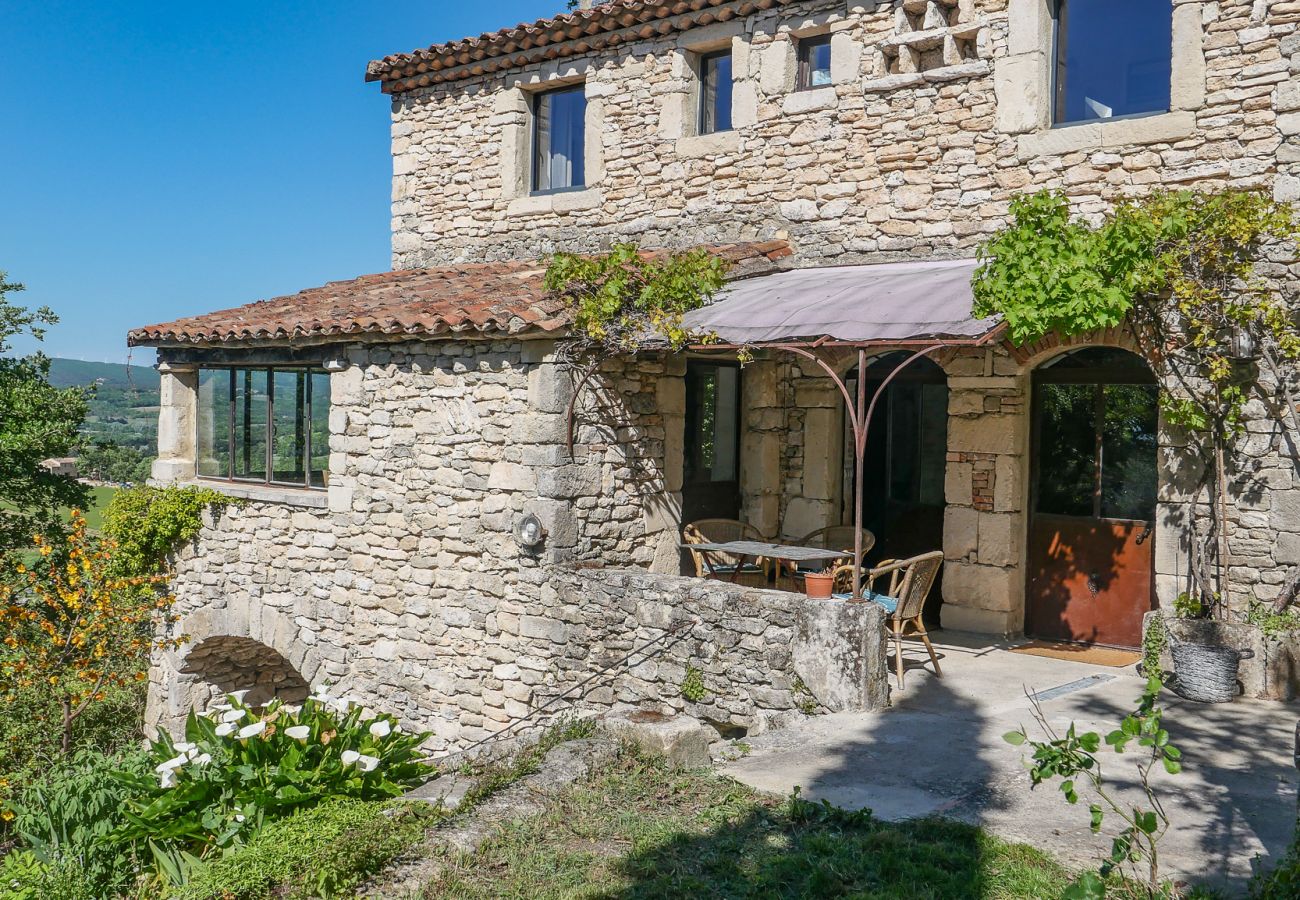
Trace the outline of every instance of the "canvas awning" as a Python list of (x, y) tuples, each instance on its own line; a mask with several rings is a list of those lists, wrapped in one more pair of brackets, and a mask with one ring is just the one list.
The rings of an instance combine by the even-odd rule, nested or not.
[(796, 269), (735, 282), (722, 289), (714, 303), (686, 315), (684, 325), (693, 332), (713, 334), (727, 344), (745, 345), (818, 339), (859, 344), (904, 344), (932, 341), (972, 344), (988, 337), (999, 327), (999, 319), (975, 319), (971, 313), (973, 298), (971, 279), (977, 264), (975, 260), (927, 261)]

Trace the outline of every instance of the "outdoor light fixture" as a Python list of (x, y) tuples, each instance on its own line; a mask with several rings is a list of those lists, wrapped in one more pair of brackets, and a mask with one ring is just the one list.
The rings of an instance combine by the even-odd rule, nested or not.
[(1253, 359), (1256, 349), (1254, 337), (1249, 330), (1241, 327), (1233, 327), (1229, 335), (1229, 352), (1232, 357), (1239, 360)]
[(514, 535), (517, 542), (521, 547), (527, 550), (534, 550), (541, 545), (545, 537), (545, 530), (539, 518), (534, 513), (528, 513), (517, 523), (514, 529)]
[(329, 372), (337, 372), (347, 369), (349, 365), (347, 360), (342, 358), (332, 358), (324, 360), (322, 367)]

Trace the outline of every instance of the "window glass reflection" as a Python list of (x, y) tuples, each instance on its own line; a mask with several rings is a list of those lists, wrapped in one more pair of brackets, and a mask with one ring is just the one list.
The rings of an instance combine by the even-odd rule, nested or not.
[(1058, 0), (1056, 19), (1055, 123), (1065, 123), (1167, 111), (1170, 107), (1172, 52), (1172, 5), (1170, 0)]

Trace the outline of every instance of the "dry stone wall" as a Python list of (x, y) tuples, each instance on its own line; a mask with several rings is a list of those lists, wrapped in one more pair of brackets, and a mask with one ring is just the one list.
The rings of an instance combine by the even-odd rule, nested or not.
[[(497, 342), (482, 340), (356, 346), (347, 351), (348, 368), (331, 375), (329, 506), (310, 508), (287, 502), (250, 501), (213, 516), (177, 562), (178, 630), (190, 639), (178, 652), (160, 652), (151, 673), (149, 722), (170, 726), (219, 691), (256, 686), (259, 695), (299, 699), (305, 684), (325, 680), (434, 733), (434, 746), (457, 749), (502, 729), (606, 666), (613, 668), (576, 697), (589, 704), (680, 702), (680, 674), (687, 649), (716, 693), (707, 710), (717, 719), (748, 729), (794, 708), (791, 656), (798, 604), (688, 581), (664, 587), (645, 574), (611, 580), (594, 567), (630, 566), (676, 573), (684, 384), (681, 360), (641, 358), (608, 364), (579, 403), (574, 459), (565, 447), (570, 375), (557, 363), (552, 342)], [(666, 628), (665, 615), (686, 615), (692, 628), (668, 656), (619, 669), (618, 655)], [(511, 531), (528, 512), (542, 519), (547, 540), (536, 552), (519, 547)]]
[[(1265, 189), (1284, 199), (1300, 198), (1300, 53), (1297, 0), (1175, 0), (1174, 111), (1162, 116), (1048, 129), (1044, 0), (978, 0), (956, 4), (823, 1), (785, 4), (742, 19), (568, 60), (396, 95), (393, 102), (393, 257), (396, 268), (470, 259), (531, 257), (556, 249), (592, 250), (622, 239), (666, 246), (790, 236), (801, 263), (967, 255), (1005, 220), (1012, 197), (1043, 186), (1064, 189), (1086, 213), (1099, 213), (1115, 200), (1161, 187), (1232, 185)], [(554, 198), (518, 196), (518, 142), (526, 138), (528, 91), (584, 80), (590, 105), (588, 132), (598, 160), (587, 190)], [(690, 134), (693, 49), (729, 44), (735, 56), (735, 132), (700, 137)], [(833, 85), (814, 90), (794, 91), (793, 38), (828, 31), (833, 35)]]

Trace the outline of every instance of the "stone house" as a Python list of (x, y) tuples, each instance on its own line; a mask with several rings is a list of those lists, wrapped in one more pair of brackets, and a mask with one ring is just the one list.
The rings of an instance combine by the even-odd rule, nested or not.
[[(942, 547), (947, 561), (933, 611), (945, 628), (1132, 645), (1142, 612), (1171, 600), (1186, 582), (1187, 525), (1205, 502), (1177, 437), (1159, 425), (1152, 379), (1123, 330), (1014, 348), (989, 324), (918, 317), (905, 329), (820, 343), (822, 364), (763, 341), (744, 368), (721, 352), (647, 355), (606, 364), (577, 400), (574, 450), (566, 445), (574, 379), (557, 348), (568, 320), (539, 282), (552, 251), (599, 251), (624, 240), (655, 248), (710, 247), (733, 262), (734, 294), (847, 291), (867, 320), (924, 307), (927, 270), (969, 272), (976, 247), (1005, 222), (1012, 198), (1043, 187), (1063, 189), (1082, 215), (1101, 214), (1116, 200), (1160, 188), (1252, 187), (1286, 201), (1300, 197), (1300, 3), (1295, 0), (879, 0), (616, 0), (549, 19), (371, 62), (366, 76), (392, 98), (392, 271), (130, 332), (131, 344), (157, 347), (163, 382), (156, 481), (211, 484), (247, 501), (213, 518), (178, 563), (176, 585), (189, 645), (158, 657), (151, 676), (151, 722), (171, 723), (205, 693), (254, 681), (287, 696), (324, 677), (431, 729), (439, 746), (463, 747), (558, 702), (683, 704), (681, 680), (694, 667), (709, 690), (696, 706), (723, 727), (759, 727), (801, 706), (801, 690), (831, 709), (883, 703), (878, 618), (838, 606), (833, 629), (800, 597), (681, 579), (680, 526), (707, 514), (741, 518), (776, 539), (851, 520), (854, 492), (862, 494), (879, 559)], [(1300, 469), (1263, 407), (1254, 406), (1229, 540), (1236, 606), (1271, 598), (1300, 554)], [(943, 344), (888, 386), (857, 483), (836, 376), (880, 386), (905, 351)], [(1297, 263), (1278, 258), (1269, 272), (1294, 298)], [(546, 536), (538, 546), (516, 536), (530, 514)], [(835, 631), (835, 672), (813, 671)], [(912, 294), (875, 290), (897, 271)], [(1113, 430), (1105, 411), (1124, 408), (1131, 425)], [(647, 640), (673, 647), (650, 658), (635, 655)]]

